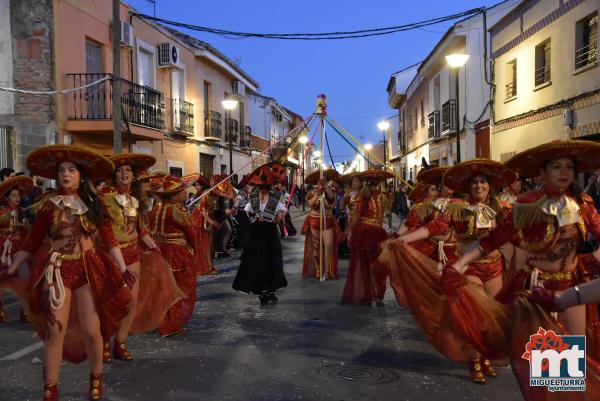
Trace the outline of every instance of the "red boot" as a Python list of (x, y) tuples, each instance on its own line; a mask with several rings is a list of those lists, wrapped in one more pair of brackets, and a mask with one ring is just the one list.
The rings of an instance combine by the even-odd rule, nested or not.
[(3, 307), (3, 303), (1, 301), (0, 303), (0, 323), (5, 323), (7, 322), (7, 318)]
[(126, 345), (125, 347), (125, 342), (120, 342), (115, 339), (113, 345), (113, 357), (116, 359), (123, 361), (129, 361), (133, 360), (133, 354), (127, 350)]
[(482, 365), (481, 367), (480, 359), (469, 360), (469, 370), (471, 377), (473, 381), (474, 382), (478, 384), (486, 384), (486, 379), (482, 370)]
[(90, 373), (90, 383), (89, 396), (89, 400), (99, 400), (103, 398), (103, 377), (102, 373), (97, 374)]
[(110, 342), (108, 341), (106, 341), (103, 346), (103, 361), (104, 363), (108, 363), (112, 362), (112, 355), (110, 349)]
[(44, 394), (43, 401), (58, 401), (58, 391), (57, 384), (55, 383), (51, 383), (49, 384), (45, 384), (44, 387)]
[(480, 361), (484, 375), (489, 377), (496, 378), (497, 374), (491, 363), (489, 359), (482, 357), (481, 356)]

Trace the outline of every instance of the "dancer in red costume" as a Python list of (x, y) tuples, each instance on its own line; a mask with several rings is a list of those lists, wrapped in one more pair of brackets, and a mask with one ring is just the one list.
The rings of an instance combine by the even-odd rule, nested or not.
[[(96, 153), (71, 146), (55, 145), (39, 148), (27, 157), (27, 167), (34, 174), (57, 181), (59, 191), (44, 197), (37, 212), (34, 225), (21, 250), (15, 254), (8, 273), (14, 273), (34, 252), (38, 254), (31, 266), (30, 289), (31, 319), (44, 342), (44, 400), (58, 400), (57, 382), (62, 357), (77, 363), (89, 357), (90, 373), (89, 399), (94, 400), (102, 398), (102, 337), (108, 338), (116, 331), (119, 321), (126, 316), (131, 298), (127, 285), (132, 286), (136, 278), (127, 270), (117, 239), (113, 233), (105, 207), (95, 192), (91, 179), (104, 179), (110, 176), (114, 166), (109, 160)], [(97, 232), (116, 264), (96, 254), (94, 238)], [(50, 238), (47, 248), (44, 242), (48, 233)]]
[[(492, 367), (488, 358), (480, 356), (471, 346), (470, 337), (459, 330), (450, 330), (460, 326), (460, 320), (449, 319), (453, 309), (461, 306), (457, 303), (447, 302), (443, 299), (439, 273), (439, 262), (454, 261), (458, 258), (457, 249), (459, 245), (488, 235), (491, 230), (499, 224), (503, 223), (507, 213), (498, 200), (491, 195), (490, 190), (502, 188), (516, 179), (515, 172), (498, 162), (481, 159), (476, 159), (455, 165), (446, 172), (443, 179), (443, 185), (460, 192), (470, 195), (468, 203), (458, 199), (447, 202), (445, 211), (424, 226), (391, 243), (382, 256), (383, 261), (389, 264), (398, 276), (394, 282), (401, 287), (402, 293), (417, 322), (429, 340), (436, 349), (453, 360), (469, 363), (469, 371), (474, 382), (481, 384), (487, 383), (485, 376), (495, 377), (496, 373)], [(500, 252), (488, 256), (472, 262), (465, 275), (474, 289), (483, 290), (492, 297), (496, 295), (502, 286), (502, 273), (503, 267)], [(434, 265), (430, 259), (426, 259), (414, 249), (407, 248), (406, 244), (432, 237), (444, 236), (453, 231), (458, 242), (443, 243), (441, 256)], [(456, 335), (448, 335), (449, 330)]]
[[(576, 251), (585, 239), (588, 232), (600, 237), (600, 217), (596, 211), (592, 200), (577, 187), (575, 179), (577, 173), (596, 170), (600, 165), (600, 144), (587, 141), (557, 141), (538, 146), (515, 155), (507, 164), (525, 176), (541, 175), (544, 185), (541, 189), (521, 195), (513, 206), (511, 218), (491, 232), (490, 236), (470, 245), (462, 257), (444, 270), (444, 288), (455, 288), (448, 295), (460, 301), (464, 308), (455, 310), (455, 318), (463, 322), (464, 329), (481, 352), (502, 350), (510, 355), (513, 369), (525, 398), (531, 400), (600, 400), (600, 372), (598, 363), (600, 335), (596, 305), (564, 304), (565, 309), (557, 314), (557, 318), (552, 317), (545, 308), (551, 306), (553, 299), (546, 296), (554, 291), (565, 289), (588, 280), (590, 275), (599, 273), (600, 251), (579, 256)], [(551, 393), (542, 387), (529, 387), (529, 364), (522, 356), (530, 336), (536, 333), (539, 327), (561, 334), (586, 335), (587, 372), (586, 373), (586, 392)], [(507, 240), (523, 250), (523, 257), (515, 261), (516, 272), (496, 298), (504, 306), (494, 307), (498, 312), (481, 311), (477, 294), (469, 294), (462, 274), (467, 263), (497, 250)], [(492, 327), (502, 312), (503, 307), (512, 318), (506, 332), (510, 335), (505, 343), (488, 342), (487, 331), (481, 329), (482, 320), (478, 316), (486, 316), (485, 326)], [(533, 289), (533, 295), (529, 300), (518, 295)], [(568, 298), (576, 297), (577, 290), (567, 290)]]
[(393, 176), (393, 174), (380, 170), (369, 170), (356, 175), (365, 183), (362, 190), (356, 199), (355, 215), (352, 220), (353, 225), (351, 229), (350, 244), (351, 253), (347, 278), (342, 297), (342, 304), (365, 304), (370, 305), (375, 299), (375, 290), (371, 265), (377, 258), (380, 251), (380, 244), (387, 239), (387, 233), (383, 227), (383, 218), (387, 199), (385, 194), (381, 193), (377, 187), (380, 182)]
[[(146, 195), (143, 193), (142, 186), (135, 176), (139, 173), (145, 171), (155, 163), (155, 157), (148, 155), (131, 153), (111, 157), (115, 169), (113, 176), (114, 187), (108, 187), (104, 194), (104, 201), (110, 217), (113, 231), (116, 236), (128, 270), (137, 278), (131, 289), (132, 301), (129, 306), (129, 313), (120, 323), (114, 341), (111, 354), (109, 339), (105, 338), (103, 357), (104, 362), (110, 362), (114, 358), (124, 361), (133, 361), (133, 355), (126, 347), (125, 342), (129, 334), (148, 332), (158, 328), (164, 319), (168, 309), (180, 298), (180, 291), (174, 283), (169, 266), (159, 254), (160, 250), (148, 232), (144, 215), (148, 208)], [(156, 251), (152, 254), (144, 253), (143, 273), (141, 269), (141, 254), (140, 241), (146, 249)], [(138, 294), (143, 301), (138, 310)], [(152, 305), (147, 301), (154, 297)]]
[[(323, 171), (323, 179), (320, 179), (320, 171), (316, 171), (308, 175), (305, 179), (305, 183), (309, 185), (317, 185), (316, 189), (308, 192), (307, 201), (310, 211), (304, 222), (301, 232), (305, 237), (302, 277), (306, 277), (337, 279), (338, 259), (336, 248), (338, 241), (342, 236), (339, 226), (332, 213), (335, 201), (335, 192), (328, 183), (340, 182), (340, 174), (332, 169)], [(325, 199), (323, 211), (323, 230), (321, 234), (321, 201)], [(320, 267), (321, 237), (323, 242), (323, 258), (324, 266)]]
[(160, 247), (162, 255), (169, 263), (174, 274), (177, 285), (186, 296), (171, 307), (159, 329), (159, 333), (162, 337), (175, 335), (183, 332), (183, 328), (192, 315), (196, 300), (196, 275), (195, 258), (193, 248), (197, 243), (197, 231), (193, 218), (182, 203), (185, 198), (186, 183), (179, 178), (167, 174), (162, 180), (159, 188), (153, 190), (162, 199), (152, 210), (149, 220), (149, 227), (151, 235)]
[[(207, 194), (197, 201), (190, 207), (197, 229), (197, 244), (195, 248), (196, 263), (198, 275), (215, 274), (219, 272), (213, 266), (212, 254), (213, 256), (212, 247), (213, 240), (212, 237), (212, 228), (218, 224), (211, 216), (212, 207), (209, 207), (211, 198), (211, 194)], [(193, 183), (197, 191), (193, 199), (193, 201), (202, 195), (210, 186), (210, 181), (205, 177), (199, 174), (199, 178)]]
[[(22, 176), (15, 176), (5, 179), (0, 185), (0, 194), (2, 201), (0, 208), (0, 272), (6, 269), (11, 265), (13, 255), (20, 250), (23, 242), (28, 233), (19, 217), (21, 196), (28, 194), (33, 186), (33, 182), (31, 178)], [(14, 292), (21, 298), (25, 298), (25, 280), (17, 277), (11, 277), (11, 279), (0, 283), (0, 291), (4, 288), (8, 289)], [(7, 319), (0, 300), (0, 323), (5, 323)], [(21, 309), (21, 320), (28, 321), (23, 309)]]

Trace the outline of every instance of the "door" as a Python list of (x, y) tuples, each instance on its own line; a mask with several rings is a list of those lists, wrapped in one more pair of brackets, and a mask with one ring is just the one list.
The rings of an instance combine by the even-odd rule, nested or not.
[[(99, 85), (85, 88), (85, 101), (87, 105), (87, 119), (98, 119), (109, 118), (104, 114), (107, 107), (105, 103), (107, 99), (105, 88), (106, 88), (106, 82)], [(94, 42), (86, 41), (86, 70), (87, 74), (85, 80), (80, 84), (85, 85), (94, 82), (104, 77), (102, 59), (102, 50), (100, 45)]]

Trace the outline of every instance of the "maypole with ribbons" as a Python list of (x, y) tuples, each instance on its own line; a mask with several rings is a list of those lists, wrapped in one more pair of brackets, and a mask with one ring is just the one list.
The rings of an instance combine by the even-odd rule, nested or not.
[[(323, 234), (326, 227), (324, 227), (325, 219), (325, 188), (323, 188), (320, 204), (319, 213), (320, 230), (319, 231), (319, 264), (318, 268), (320, 280), (324, 282), (327, 272), (323, 267), (323, 257), (324, 245)], [(323, 153), (324, 129), (324, 118), (327, 113), (327, 99), (324, 94), (320, 94), (317, 98), (317, 109), (315, 114), (319, 115), (320, 138), (320, 149)], [(320, 168), (319, 181), (322, 182), (324, 176), (323, 173), (323, 155), (322, 153), (321, 162), (319, 168)]]

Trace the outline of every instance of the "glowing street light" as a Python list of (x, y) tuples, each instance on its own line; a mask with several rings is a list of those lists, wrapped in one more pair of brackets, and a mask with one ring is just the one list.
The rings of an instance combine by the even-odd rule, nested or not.
[(231, 111), (235, 109), (238, 105), (239, 101), (232, 99), (226, 99), (221, 102), (223, 107), (226, 111), (226, 117), (225, 121), (226, 127), (226, 134), (228, 134), (229, 149), (229, 154), (230, 174), (233, 174), (233, 162), (232, 141), (232, 137), (233, 137), (231, 128)]
[(455, 125), (457, 145), (457, 162), (461, 161), (460, 147), (459, 120), (459, 69), (464, 66), (468, 59), (469, 59), (469, 55), (465, 54), (450, 54), (445, 57), (450, 68), (454, 69), (455, 73)]
[(317, 151), (313, 152), (313, 157), (317, 157), (316, 158), (320, 157), (322, 153), (320, 152), (322, 151), (315, 150)]
[(468, 59), (469, 59), (469, 55), (465, 54), (452, 54), (445, 56), (445, 57), (448, 64), (451, 68), (459, 68), (465, 65)]
[(364, 145), (364, 149), (367, 151), (371, 151), (373, 147), (373, 145), (369, 143), (367, 143)]
[(308, 142), (308, 138), (306, 136), (302, 136), (298, 138), (298, 142), (303, 145), (307, 144)]

